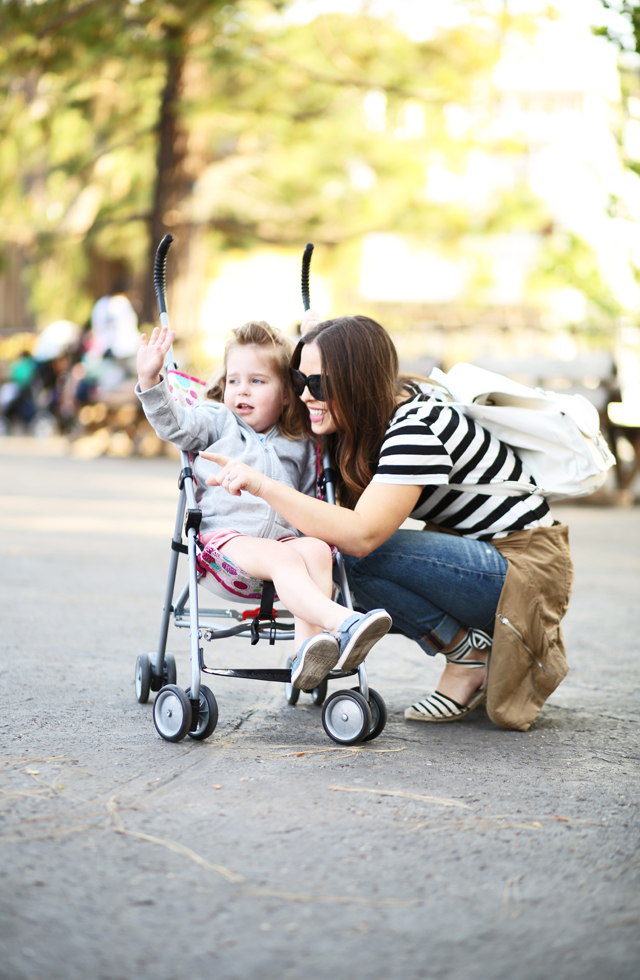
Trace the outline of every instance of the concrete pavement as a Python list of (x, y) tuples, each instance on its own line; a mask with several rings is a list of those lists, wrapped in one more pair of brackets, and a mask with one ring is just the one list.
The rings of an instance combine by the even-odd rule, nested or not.
[[(640, 973), (640, 859), (638, 849), (640, 510), (558, 506), (556, 515), (570, 524), (577, 583), (564, 628), (572, 670), (527, 734), (497, 730), (482, 708), (458, 724), (430, 726), (404, 722), (403, 710), (413, 699), (432, 689), (441, 668), (404, 637), (386, 637), (368, 659), (370, 682), (388, 702), (389, 724), (379, 740), (354, 749), (340, 748), (326, 738), (318, 710), (303, 693), (297, 707), (286, 705), (280, 685), (218, 679), (212, 684), (221, 710), (218, 729), (206, 743), (165, 743), (155, 733), (150, 705), (138, 705), (132, 688), (136, 654), (155, 647), (177, 497), (177, 463), (167, 460), (74, 459), (61, 455), (63, 443), (0, 439), (1, 670), (0, 829), (0, 976), (5, 980), (194, 980), (367, 978), (461, 980), (632, 979)], [(225, 665), (281, 665), (290, 649), (229, 640), (205, 651), (206, 660)], [(169, 643), (178, 660), (178, 683), (188, 684), (188, 634), (173, 630)]]

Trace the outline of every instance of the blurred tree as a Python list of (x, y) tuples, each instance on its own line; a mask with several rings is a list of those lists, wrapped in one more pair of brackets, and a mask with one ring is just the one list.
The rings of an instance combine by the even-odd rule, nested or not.
[(611, 288), (602, 275), (597, 257), (592, 248), (582, 239), (574, 233), (560, 230), (548, 235), (544, 240), (536, 267), (530, 277), (528, 285), (532, 295), (543, 296), (557, 295), (563, 287), (578, 291), (595, 307), (613, 319), (621, 314), (621, 307)]
[(636, 51), (640, 53), (640, 1), (632, 0), (599, 0), (603, 7), (621, 15), (629, 23), (629, 30), (624, 32), (617, 28), (609, 25), (593, 28), (595, 34), (606, 37), (624, 50), (629, 50), (629, 42), (632, 38)]
[(434, 163), (454, 173), (463, 168), (471, 147), (487, 142), (484, 131), (491, 107), (490, 77), (499, 53), (506, 13), (490, 14), (482, 0), (467, 0), (467, 22), (417, 44), (387, 19), (367, 14), (328, 14), (304, 24), (287, 17), (287, 3), (276, 0), (137, 0), (129, 3), (118, 0), (5, 0), (0, 9), (0, 126), (4, 135), (0, 152), (0, 215), (3, 244), (28, 256), (32, 306), (36, 315), (86, 317), (94, 298), (95, 266), (111, 261), (114, 277), (128, 266), (143, 284), (142, 320), (153, 320), (155, 308), (150, 268), (157, 241), (168, 229), (177, 236), (173, 257), (182, 314), (193, 322), (204, 275), (206, 235), (214, 234), (218, 248), (264, 242), (290, 244), (308, 239), (335, 245), (374, 230), (389, 229), (453, 242), (468, 231), (489, 228), (497, 208), (504, 226), (505, 207), (497, 200), (481, 212), (459, 202), (433, 201), (426, 192), (426, 173)]
[[(165, 217), (187, 192), (188, 176), (185, 170), (186, 134), (180, 111), (187, 51), (193, 34), (214, 22), (224, 0), (183, 0), (179, 5), (153, 0), (137, 3), (48, 0), (37, 4), (11, 0), (3, 4), (0, 25), (0, 77), (5, 96), (3, 116), (5, 160), (14, 166), (5, 170), (2, 206), (10, 210), (10, 232), (24, 244), (34, 246), (32, 258), (43, 262), (65, 244), (72, 267), (68, 285), (79, 287), (90, 254), (118, 257), (119, 252), (137, 264), (146, 249), (148, 266), (152, 259), (152, 246), (166, 231)], [(34, 282), (36, 308), (49, 303), (49, 286)], [(152, 286), (144, 295), (143, 316), (152, 317)], [(100, 230), (111, 225), (123, 225), (124, 234), (108, 234), (100, 242)], [(72, 248), (86, 239), (90, 250)]]
[[(638, 60), (640, 53), (640, 0), (600, 0), (601, 5), (619, 16), (608, 25), (592, 28), (594, 35), (605, 37), (617, 47), (620, 53), (618, 64), (622, 102), (622, 111), (617, 135), (624, 165), (640, 177), (640, 72)], [(611, 217), (633, 221), (628, 204), (620, 195), (610, 195), (609, 212)], [(632, 259), (632, 267), (636, 280), (640, 281), (640, 265), (635, 254)]]

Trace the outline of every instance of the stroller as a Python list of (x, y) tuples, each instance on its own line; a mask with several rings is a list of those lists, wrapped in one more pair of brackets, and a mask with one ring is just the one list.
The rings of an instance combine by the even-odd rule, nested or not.
[[(291, 684), (291, 657), (284, 668), (212, 668), (205, 665), (202, 643), (235, 636), (249, 638), (253, 645), (266, 638), (272, 646), (276, 639), (294, 640), (292, 616), (286, 610), (274, 608), (274, 584), (268, 581), (263, 582), (259, 608), (240, 612), (234, 608), (199, 608), (198, 587), (204, 573), (198, 566), (199, 530), (202, 514), (196, 503), (193, 472), (189, 453), (180, 451), (179, 497), (157, 652), (138, 655), (135, 671), (135, 688), (138, 701), (146, 704), (151, 690), (157, 692), (153, 707), (154, 724), (160, 736), (167, 741), (178, 742), (186, 736), (202, 741), (212, 735), (218, 720), (218, 706), (213, 692), (201, 682), (201, 673), (282, 683), (288, 703), (295, 706), (301, 692)], [(333, 670), (310, 694), (314, 704), (322, 707), (322, 723), (327, 735), (338, 744), (347, 746), (379, 737), (388, 717), (382, 696), (368, 686), (365, 662), (350, 670)], [(191, 685), (185, 690), (178, 686), (175, 659), (166, 649), (169, 626), (172, 616), (175, 627), (190, 630)], [(193, 405), (202, 383), (178, 371), (170, 348), (164, 364), (174, 397)], [(168, 327), (165, 275), (167, 253), (173, 238), (168, 234), (159, 245), (156, 256), (154, 280), (159, 303), (161, 324)], [(324, 499), (335, 505), (335, 496), (329, 456), (325, 452), (320, 477), (320, 487)], [(336, 561), (342, 599), (348, 609), (353, 608), (343, 560), (338, 551)], [(304, 252), (302, 278), (304, 307), (309, 308), (309, 268), (313, 245), (307, 245)], [(174, 595), (180, 554), (187, 555), (188, 580), (175, 602)], [(346, 678), (358, 674), (358, 687), (336, 691), (327, 697), (328, 681)], [(219, 595), (226, 595), (214, 580), (207, 587)], [(256, 600), (234, 596), (234, 601), (252, 603)]]

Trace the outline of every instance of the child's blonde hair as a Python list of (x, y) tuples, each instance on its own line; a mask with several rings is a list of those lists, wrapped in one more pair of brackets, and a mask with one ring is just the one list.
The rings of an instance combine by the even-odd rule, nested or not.
[(235, 349), (246, 346), (266, 348), (288, 397), (288, 404), (284, 405), (277, 424), (281, 432), (286, 438), (293, 439), (301, 438), (302, 430), (297, 407), (297, 400), (292, 387), (289, 366), (294, 347), (293, 343), (280, 331), (264, 321), (250, 321), (232, 330), (225, 346), (224, 355), (222, 364), (209, 380), (205, 392), (206, 398), (223, 403), (226, 383), (228, 355)]

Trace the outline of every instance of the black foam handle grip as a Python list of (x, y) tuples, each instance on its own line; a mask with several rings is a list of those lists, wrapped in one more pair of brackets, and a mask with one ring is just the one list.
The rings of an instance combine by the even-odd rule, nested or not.
[(174, 239), (171, 234), (166, 234), (157, 247), (154, 265), (154, 283), (158, 301), (159, 310), (160, 314), (167, 312), (166, 299), (166, 261), (169, 248)]
[(314, 247), (313, 243), (308, 243), (305, 247), (302, 260), (302, 267), (301, 280), (303, 307), (305, 311), (310, 309), (309, 273), (312, 254)]

